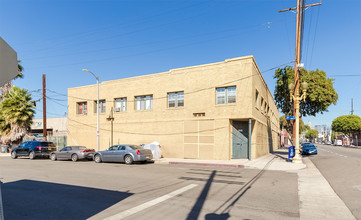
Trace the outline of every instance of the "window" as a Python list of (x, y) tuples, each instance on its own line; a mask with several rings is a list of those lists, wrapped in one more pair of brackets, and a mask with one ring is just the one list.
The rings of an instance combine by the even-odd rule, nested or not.
[(175, 108), (184, 107), (184, 92), (175, 92), (171, 93), (168, 93), (168, 108)]
[(126, 110), (127, 102), (127, 98), (123, 97), (125, 98), (119, 98), (115, 99), (115, 112), (125, 112)]
[(265, 102), (264, 109), (264, 113), (267, 113), (267, 102)]
[[(99, 100), (99, 113), (105, 113), (106, 111), (106, 100)], [(95, 113), (97, 113), (97, 101), (94, 101), (94, 107), (95, 105), (94, 112)]]
[(148, 110), (153, 109), (153, 95), (148, 95), (144, 96), (136, 96), (135, 99), (135, 109), (138, 110)]
[(261, 101), (261, 112), (263, 112), (263, 104), (264, 100), (262, 96)]
[(234, 85), (233, 87), (229, 87), (219, 88), (216, 89), (216, 104), (225, 104), (236, 103), (236, 88)]
[(77, 114), (87, 114), (87, 102), (78, 102), (77, 105)]
[(258, 108), (258, 99), (259, 93), (256, 89), (255, 103), (256, 108)]

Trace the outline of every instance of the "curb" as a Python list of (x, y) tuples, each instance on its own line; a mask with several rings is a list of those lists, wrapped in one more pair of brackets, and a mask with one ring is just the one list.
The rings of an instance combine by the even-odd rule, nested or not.
[(178, 165), (190, 165), (207, 166), (224, 167), (242, 168), (246, 167), (244, 165), (232, 164), (222, 164), (206, 163), (200, 163), (184, 162), (170, 162), (167, 164)]

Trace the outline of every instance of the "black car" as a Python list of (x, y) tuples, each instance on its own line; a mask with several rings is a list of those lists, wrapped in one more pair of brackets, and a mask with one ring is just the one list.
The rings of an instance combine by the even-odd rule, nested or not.
[(23, 143), (18, 147), (12, 149), (11, 154), (11, 158), (15, 159), (20, 156), (27, 156), (31, 159), (33, 159), (37, 157), (44, 157), (49, 158), (50, 153), (57, 150), (56, 146), (51, 142), (45, 141), (27, 141)]

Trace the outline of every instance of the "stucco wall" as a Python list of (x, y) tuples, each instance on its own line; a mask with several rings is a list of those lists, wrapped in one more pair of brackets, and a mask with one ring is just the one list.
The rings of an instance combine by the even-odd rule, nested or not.
[[(100, 99), (106, 99), (106, 113), (100, 113), (100, 150), (106, 149), (110, 143), (110, 122), (106, 120), (114, 103), (115, 98), (127, 97), (127, 112), (114, 112), (114, 143), (144, 144), (157, 141), (162, 145), (163, 156), (168, 157), (211, 159), (231, 159), (230, 120), (254, 118), (264, 121), (266, 117), (254, 110), (254, 84), (268, 99), (267, 90), (262, 83), (253, 81), (259, 73), (255, 71), (255, 62), (252, 56), (227, 60), (223, 62), (171, 70), (167, 72), (104, 82), (100, 83)], [(68, 126), (70, 134), (69, 140), (70, 144), (75, 141), (79, 144), (96, 148), (96, 113), (94, 113), (94, 102), (96, 98), (96, 85), (68, 88)], [(237, 100), (235, 104), (216, 105), (216, 87), (236, 86)], [(167, 107), (167, 93), (184, 91), (184, 107), (171, 109)], [(153, 110), (135, 111), (135, 96), (153, 95)], [(76, 102), (87, 101), (88, 105), (88, 113), (84, 115), (78, 115)], [(200, 116), (194, 113), (202, 113)]]

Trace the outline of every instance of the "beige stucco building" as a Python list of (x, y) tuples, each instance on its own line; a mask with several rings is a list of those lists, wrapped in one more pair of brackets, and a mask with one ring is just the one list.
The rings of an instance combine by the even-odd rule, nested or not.
[[(174, 69), (166, 72), (129, 78), (108, 81), (100, 83), (100, 150), (107, 149), (111, 142), (111, 122), (107, 120), (113, 110), (114, 123), (113, 134), (113, 144), (146, 144), (155, 141), (161, 143), (163, 157), (178, 158), (191, 158), (225, 160), (243, 158), (256, 158), (266, 154), (279, 147), (279, 113), (274, 100), (262, 76), (253, 56), (247, 56), (210, 64)], [(90, 85), (68, 89), (68, 125), (69, 135), (68, 140), (72, 145), (73, 140), (80, 144), (96, 149), (96, 117), (96, 107), (97, 85)]]

